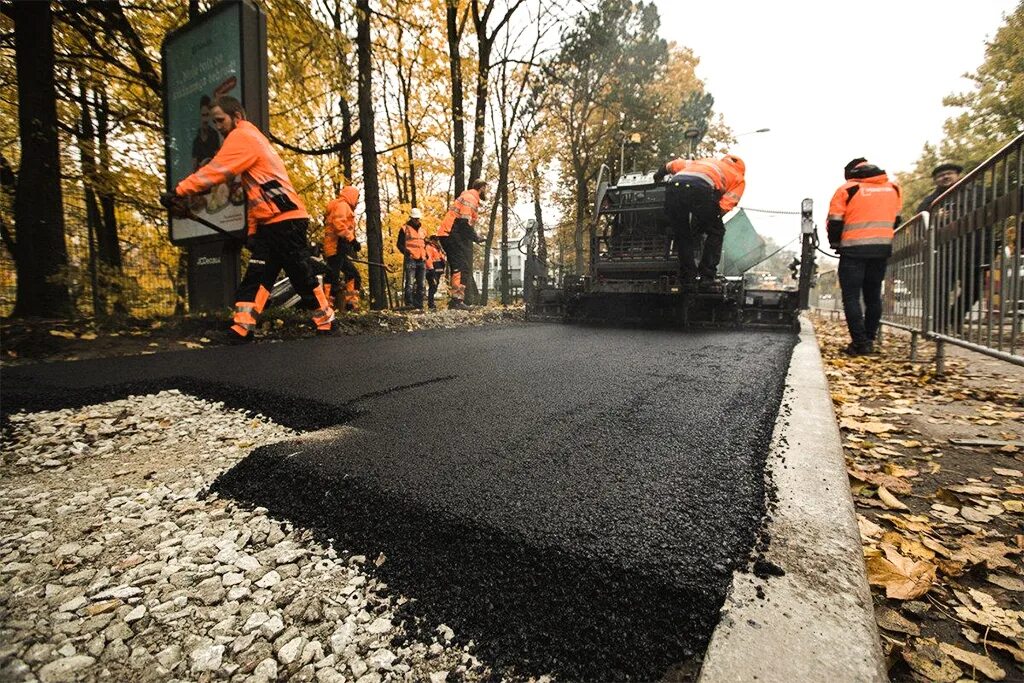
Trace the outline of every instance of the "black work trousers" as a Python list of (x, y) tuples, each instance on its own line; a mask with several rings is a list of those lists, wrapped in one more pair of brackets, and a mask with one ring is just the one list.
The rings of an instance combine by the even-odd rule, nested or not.
[(413, 259), (406, 256), (404, 262), (404, 300), (406, 305), (416, 308), (423, 309), (425, 269), (425, 262), (421, 259)]
[(248, 241), (250, 253), (249, 263), (236, 292), (236, 302), (253, 302), (257, 300), (257, 292), (261, 286), (270, 291), (283, 268), (294, 289), (300, 295), (303, 307), (312, 310), (320, 307), (313, 290), (320, 284), (316, 277), (319, 267), (315, 261), (307, 239), (308, 219), (292, 219), (266, 225), (259, 225), (256, 232)]
[(887, 257), (869, 258), (841, 255), (838, 270), (838, 277), (842, 293), (844, 310), (851, 341), (856, 345), (867, 345), (875, 341), (882, 314), (882, 284), (886, 274)]
[(436, 293), (443, 275), (443, 270), (428, 269), (426, 272), (427, 292), (427, 301), (429, 309), (433, 309), (436, 307), (435, 300)]
[[(675, 229), (676, 243), (680, 264), (680, 275), (683, 282), (693, 281), (698, 275), (707, 278), (715, 278), (721, 256), (725, 230), (719, 206), (720, 195), (713, 187), (697, 179), (680, 179), (672, 178), (666, 188), (666, 200), (665, 209), (669, 223)], [(706, 236), (699, 265), (695, 265), (695, 246), (701, 234)]]
[(351, 245), (339, 242), (336, 254), (325, 258), (329, 272), (325, 281), (337, 292), (341, 282), (340, 276), (344, 275), (346, 283), (351, 281), (355, 283), (355, 290), (361, 290), (361, 280), (359, 272), (352, 260), (353, 249)]

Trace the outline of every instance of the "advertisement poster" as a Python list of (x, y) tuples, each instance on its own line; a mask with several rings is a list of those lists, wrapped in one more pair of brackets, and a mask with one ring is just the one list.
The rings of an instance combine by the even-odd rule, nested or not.
[[(240, 31), (241, 15), (237, 5), (229, 5), (225, 10), (213, 13), (200, 23), (174, 36), (166, 43), (164, 53), (167, 84), (166, 105), (166, 119), (168, 138), (168, 168), (171, 188), (211, 159), (220, 147), (222, 139), (213, 124), (210, 114), (211, 103), (219, 96), (230, 95), (242, 100), (241, 83), (242, 61)], [(245, 193), (238, 178), (228, 183), (215, 186), (208, 193), (190, 197), (192, 212), (230, 232), (245, 230)], [(191, 219), (171, 219), (171, 237), (174, 242), (218, 234)]]

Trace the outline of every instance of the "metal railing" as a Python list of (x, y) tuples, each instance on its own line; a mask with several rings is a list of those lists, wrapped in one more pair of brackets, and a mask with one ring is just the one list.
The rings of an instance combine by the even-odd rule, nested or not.
[(1024, 365), (1024, 266), (1019, 235), (1024, 224), (1024, 138), (1021, 134), (931, 203), (930, 212), (919, 214), (897, 229), (883, 295), (883, 324), (912, 332), (912, 359), (916, 353), (916, 339), (921, 335), (936, 342), (939, 371), (943, 371), (944, 345), (948, 343), (1019, 365)]

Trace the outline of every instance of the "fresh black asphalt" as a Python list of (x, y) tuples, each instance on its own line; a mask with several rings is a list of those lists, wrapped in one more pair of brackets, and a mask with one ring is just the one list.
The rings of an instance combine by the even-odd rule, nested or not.
[(556, 673), (571, 679), (649, 679), (704, 651), (736, 566), (746, 563), (765, 511), (764, 464), (795, 336), (791, 333), (762, 331), (646, 331), (537, 324), (439, 330), (392, 336), (342, 337), (15, 368), (3, 371), (2, 411), (73, 406), (171, 387), (259, 412), (293, 428), (321, 431), (259, 450), (219, 479), (214, 489), (320, 531), (350, 552), (388, 558), (377, 571), (385, 582), (409, 597), (409, 625), (446, 623), (508, 673)]

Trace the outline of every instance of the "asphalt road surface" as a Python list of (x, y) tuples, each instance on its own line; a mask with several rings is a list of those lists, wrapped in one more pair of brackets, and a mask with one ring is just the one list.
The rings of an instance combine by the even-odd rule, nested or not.
[(408, 624), (453, 626), (461, 638), (474, 640), (482, 655), (514, 675), (550, 672), (572, 679), (650, 679), (704, 652), (735, 567), (745, 565), (765, 512), (764, 464), (795, 336), (786, 332), (748, 331), (687, 332), (604, 329), (539, 324), (431, 331), (387, 337), (347, 337), (14, 368), (3, 372), (3, 412), (78, 405), (172, 387), (262, 413), (286, 425), (313, 432), (295, 441), (260, 449), (216, 482), (218, 491), (316, 529), (350, 551), (387, 560), (377, 571), (388, 584), (409, 597)]

